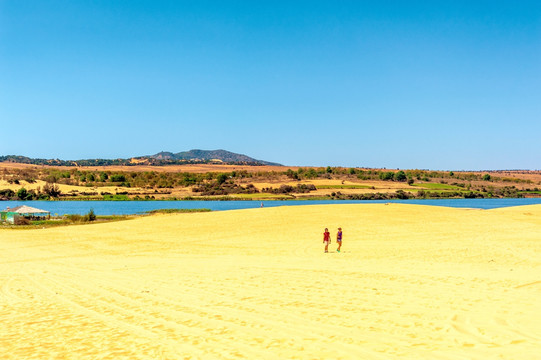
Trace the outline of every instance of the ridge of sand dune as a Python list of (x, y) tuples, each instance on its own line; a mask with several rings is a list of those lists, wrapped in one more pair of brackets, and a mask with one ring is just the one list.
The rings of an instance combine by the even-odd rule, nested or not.
[[(0, 352), (4, 359), (66, 358), (71, 359), (326, 359), (419, 359), (536, 359), (541, 345), (541, 301), (541, 205), (491, 210), (458, 209), (413, 205), (362, 204), (288, 207), (152, 216), (123, 222), (33, 230), (0, 230)], [(322, 233), (325, 226), (332, 232), (331, 254), (323, 254)], [(336, 227), (344, 228), (343, 253), (334, 252)]]

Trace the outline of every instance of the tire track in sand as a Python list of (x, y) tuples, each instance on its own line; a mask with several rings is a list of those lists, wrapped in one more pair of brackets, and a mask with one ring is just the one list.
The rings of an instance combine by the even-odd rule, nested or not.
[[(73, 273), (62, 281), (52, 281), (55, 287), (63, 287), (67, 292), (88, 295), (94, 293), (104, 308), (100, 313), (112, 308), (113, 312), (124, 312), (124, 321), (135, 322), (154, 331), (158, 328), (161, 335), (164, 331), (170, 336), (179, 336), (178, 324), (187, 327), (189, 331), (196, 332), (201, 339), (210, 334), (219, 335), (201, 345), (226, 351), (234, 339), (238, 353), (248, 357), (261, 356), (261, 352), (253, 352), (254, 346), (277, 346), (276, 332), (280, 333), (286, 346), (296, 346), (293, 340), (304, 334), (310, 334), (310, 337), (319, 342), (329, 341), (328, 332), (339, 333), (344, 331), (343, 327), (326, 324), (324, 329), (320, 330), (322, 324), (303, 317), (292, 314), (289, 319), (276, 319), (276, 312), (270, 307), (257, 304), (257, 311), (253, 308), (241, 305), (247, 302), (221, 298), (210, 306), (194, 306), (192, 301), (188, 301), (189, 305), (177, 299), (145, 293), (141, 296), (134, 297), (135, 293), (132, 288), (118, 286), (126, 282), (119, 279), (109, 280), (108, 289), (104, 288), (102, 276), (100, 284), (87, 284), (84, 289), (74, 289), (73, 286), (81, 287), (80, 283), (65, 286), (69, 281), (82, 275)], [(340, 348), (334, 350), (337, 356), (349, 357), (354, 356), (380, 358), (372, 352), (355, 345), (342, 344)], [(198, 299), (205, 297), (214, 298), (217, 293), (191, 286), (190, 291), (196, 291), (190, 295)], [(245, 339), (254, 338), (255, 343), (247, 343)], [(183, 298), (189, 297), (190, 293), (183, 293)], [(61, 275), (69, 275), (64, 270)], [(295, 326), (291, 326), (292, 319)], [(99, 287), (99, 291), (94, 290)]]

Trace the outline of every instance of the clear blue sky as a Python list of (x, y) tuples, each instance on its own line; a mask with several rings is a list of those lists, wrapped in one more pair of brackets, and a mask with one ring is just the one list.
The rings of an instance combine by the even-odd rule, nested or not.
[(451, 169), (541, 169), (541, 1), (96, 1), (48, 1), (0, 0), (0, 155), (16, 154), (33, 157), (69, 159), (126, 157), (153, 154), (163, 150), (175, 152), (192, 149), (224, 149), (287, 165)]

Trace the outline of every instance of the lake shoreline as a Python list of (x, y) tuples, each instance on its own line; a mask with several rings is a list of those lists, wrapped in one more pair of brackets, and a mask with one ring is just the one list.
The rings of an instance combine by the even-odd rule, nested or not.
[(141, 214), (149, 211), (161, 209), (188, 209), (207, 208), (213, 211), (221, 211), (247, 209), (254, 209), (264, 207), (293, 206), (309, 206), (333, 204), (346, 206), (350, 204), (388, 204), (392, 203), (450, 207), (455, 208), (466, 208), (487, 209), (525, 205), (541, 204), (541, 198), (514, 198), (496, 199), (491, 199), (446, 199), (372, 200), (268, 200), (261, 201), (237, 200), (224, 201), (220, 200), (211, 201), (207, 200), (157, 200), (151, 201), (147, 200), (137, 201), (61, 201), (57, 200), (51, 201), (44, 200), (6, 201), (0, 203), (2, 210), (7, 207), (15, 207), (21, 205), (26, 205), (48, 211), (53, 215), (79, 214), (84, 216), (91, 208), (99, 215), (126, 215)]

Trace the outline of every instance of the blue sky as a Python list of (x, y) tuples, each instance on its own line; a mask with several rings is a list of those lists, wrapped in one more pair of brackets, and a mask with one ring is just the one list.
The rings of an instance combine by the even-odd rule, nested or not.
[(15, 154), (33, 157), (67, 159), (132, 157), (166, 151), (175, 152), (192, 149), (224, 149), (287, 165), (449, 169), (541, 169), (541, 1), (32, 1), (0, 0), (0, 155)]

